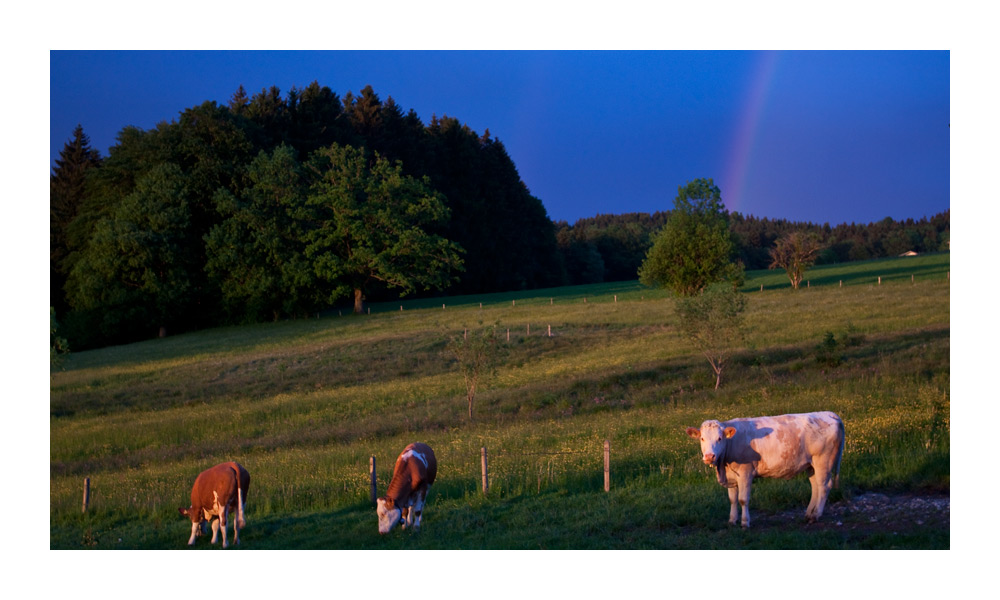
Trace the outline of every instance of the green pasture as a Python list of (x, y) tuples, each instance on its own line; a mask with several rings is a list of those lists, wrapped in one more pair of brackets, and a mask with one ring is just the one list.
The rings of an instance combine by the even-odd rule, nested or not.
[[(241, 549), (430, 549), (949, 548), (949, 532), (904, 532), (890, 537), (805, 527), (800, 517), (781, 525), (743, 531), (727, 526), (728, 499), (682, 429), (707, 419), (832, 409), (842, 416), (848, 433), (840, 485), (830, 502), (868, 491), (894, 492), (948, 491), (950, 481), (950, 313), (949, 254), (816, 267), (807, 272), (808, 287), (792, 292), (781, 271), (748, 272), (747, 342), (732, 359), (716, 392), (709, 364), (677, 334), (672, 297), (631, 282), (454, 298), (424, 299), (371, 305), (371, 315), (356, 316), (334, 309), (311, 319), (217, 329), (71, 355), (50, 378), (50, 548), (185, 549), (190, 528), (178, 513), (198, 472), (218, 462), (237, 459), (252, 473), (246, 528), (241, 534)], [(379, 493), (384, 493), (395, 457), (407, 443), (420, 440), (434, 447), (440, 466), (419, 534), (397, 530), (379, 537), (369, 495), (369, 459), (376, 456)], [(510, 352), (498, 373), (476, 397), (474, 421), (468, 421), (463, 380), (445, 342), (465, 330), (498, 321)], [(750, 505), (753, 517), (806, 509), (809, 482), (802, 476), (788, 481), (756, 480)], [(604, 492), (603, 441), (611, 443), (611, 492)], [(488, 451), (490, 491), (481, 493), (482, 447)], [(81, 511), (82, 484), (90, 477), (90, 509)]]

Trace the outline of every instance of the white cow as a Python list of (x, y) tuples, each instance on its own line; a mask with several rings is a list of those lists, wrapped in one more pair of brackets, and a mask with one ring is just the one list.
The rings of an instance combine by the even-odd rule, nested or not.
[(737, 500), (742, 510), (741, 525), (749, 528), (750, 522), (748, 508), (752, 481), (755, 476), (788, 479), (809, 469), (812, 488), (811, 499), (806, 511), (806, 517), (810, 522), (819, 519), (823, 513), (830, 489), (839, 484), (839, 471), (844, 448), (845, 435), (842, 420), (831, 411), (734, 419), (727, 421), (705, 420), (699, 428), (688, 427), (686, 431), (689, 436), (700, 441), (703, 463), (715, 467), (719, 483), (728, 489), (731, 504), (729, 522), (735, 525), (737, 517)]
[(386, 495), (377, 499), (377, 510), (379, 533), (385, 534), (398, 524), (402, 524), (403, 528), (412, 526), (414, 530), (419, 530), (422, 516), (422, 511), (428, 491), (436, 476), (437, 466), (436, 459), (432, 449), (425, 444), (419, 442), (407, 445), (396, 461), (392, 478), (388, 487)]

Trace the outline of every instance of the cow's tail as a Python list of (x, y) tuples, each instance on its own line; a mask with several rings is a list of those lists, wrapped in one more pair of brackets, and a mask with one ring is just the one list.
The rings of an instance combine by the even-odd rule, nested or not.
[(237, 491), (237, 523), (241, 529), (245, 526), (244, 499), (242, 494), (243, 492), (241, 483), (240, 471), (235, 462), (232, 466), (236, 477)]
[(838, 417), (838, 432), (840, 440), (838, 451), (835, 464), (834, 477), (833, 483), (834, 487), (839, 488), (839, 477), (842, 458), (844, 453), (846, 436), (845, 433), (845, 428), (843, 422)]
[(241, 528), (245, 527), (245, 518), (243, 504), (242, 489), (238, 484), (238, 521), (237, 519), (238, 524)]

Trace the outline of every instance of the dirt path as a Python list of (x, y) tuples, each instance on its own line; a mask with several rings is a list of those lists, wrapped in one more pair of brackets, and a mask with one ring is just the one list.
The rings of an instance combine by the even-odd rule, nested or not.
[[(950, 530), (950, 496), (946, 493), (930, 493), (926, 494), (910, 493), (888, 495), (876, 492), (868, 492), (828, 504), (820, 521), (805, 526), (815, 530), (844, 530), (859, 534), (876, 533), (911, 532), (918, 529)], [(762, 515), (754, 520), (753, 527), (786, 525), (791, 522), (804, 519), (804, 509), (769, 515)]]

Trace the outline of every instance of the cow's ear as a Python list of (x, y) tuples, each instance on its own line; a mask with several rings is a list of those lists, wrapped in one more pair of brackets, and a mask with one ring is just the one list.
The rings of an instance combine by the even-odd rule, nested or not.
[(736, 431), (734, 427), (728, 427), (724, 429), (724, 434), (726, 438), (731, 438), (735, 435)]
[(188, 516), (189, 514), (189, 509), (185, 507), (179, 507), (179, 513), (183, 516)]
[(692, 427), (688, 427), (686, 430), (687, 435), (695, 439), (700, 439), (700, 430), (696, 428)]

